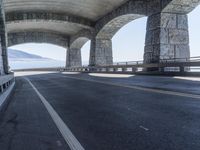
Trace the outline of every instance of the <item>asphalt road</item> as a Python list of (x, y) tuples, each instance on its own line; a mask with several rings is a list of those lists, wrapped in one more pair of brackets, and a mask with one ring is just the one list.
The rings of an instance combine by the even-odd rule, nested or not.
[[(184, 88), (180, 88), (180, 80), (177, 84), (177, 90), (183, 94), (169, 93), (170, 87), (162, 89), (162, 92), (159, 92), (160, 88), (156, 86), (156, 91), (151, 91), (149, 86), (142, 85), (142, 90), (133, 84), (131, 79), (113, 78), (112, 77), (106, 78), (93, 77), (91, 78), (84, 74), (74, 75), (54, 73), (50, 74), (26, 75), (28, 79), (49, 104), (51, 105), (62, 120), (68, 127), (85, 150), (200, 150), (200, 98), (192, 98), (192, 95), (183, 95), (187, 92), (191, 94), (191, 91), (184, 91)], [(70, 149), (38, 96), (26, 79), (22, 76), (17, 78), (17, 83), (16, 88), (10, 100), (11, 102), (5, 113), (1, 115), (0, 126), (0, 150), (51, 150)], [(200, 85), (198, 80), (194, 85), (195, 90)], [(165, 78), (164, 83), (171, 83), (170, 79)], [(143, 81), (147, 80), (152, 77), (145, 76)], [(176, 82), (174, 85), (171, 91), (175, 91)]]

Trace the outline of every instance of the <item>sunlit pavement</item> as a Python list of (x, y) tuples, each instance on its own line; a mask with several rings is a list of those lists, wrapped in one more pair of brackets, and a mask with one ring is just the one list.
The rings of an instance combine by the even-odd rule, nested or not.
[[(200, 146), (200, 130), (199, 126), (200, 122), (200, 82), (199, 78), (183, 77), (138, 76), (134, 75), (98, 74), (91, 74), (47, 72), (34, 72), (30, 73), (16, 73), (17, 77), (16, 89), (10, 99), (11, 102), (8, 107), (0, 122), (0, 132), (1, 138), (0, 147), (4, 150), (14, 150), (59, 149), (70, 149), (68, 145), (73, 144), (81, 150), (80, 146), (86, 150), (180, 150), (199, 150)], [(55, 113), (59, 116), (61, 120), (56, 120), (51, 113)], [(66, 132), (66, 126), (72, 133)], [(48, 110), (51, 105), (54, 110)], [(58, 130), (61, 124), (63, 130)], [(63, 121), (66, 124), (59, 123)], [(65, 137), (66, 133), (70, 135)]]
[(121, 84), (124, 85), (128, 85), (144, 87), (156, 89), (160, 89), (172, 91), (178, 91), (178, 92), (198, 94), (200, 93), (200, 77), (184, 77), (176, 76), (172, 77), (164, 76), (147, 76), (128, 74), (110, 74), (96, 73), (92, 73), (86, 74), (88, 73), (82, 73), (84, 74), (77, 73), (70, 75), (70, 73), (66, 72), (65, 73), (61, 73), (72, 77), (77, 77), (83, 79), (88, 79), (102, 81)]
[(26, 72), (15, 72), (15, 76), (17, 77), (24, 76), (34, 75), (47, 74), (56, 73), (58, 72), (48, 71), (30, 71)]
[(179, 76), (173, 78), (179, 79), (193, 81), (200, 81), (200, 77), (177, 77)]

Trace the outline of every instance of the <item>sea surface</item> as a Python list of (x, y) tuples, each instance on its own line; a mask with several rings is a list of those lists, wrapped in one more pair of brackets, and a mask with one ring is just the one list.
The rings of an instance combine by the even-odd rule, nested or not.
[(56, 60), (44, 59), (45, 60), (41, 59), (42, 60), (34, 59), (13, 59), (15, 60), (11, 59), (13, 60), (9, 60), (9, 65), (11, 69), (11, 70), (16, 69), (22, 69), (37, 68), (44, 68), (59, 67), (64, 67), (65, 65), (65, 61)]

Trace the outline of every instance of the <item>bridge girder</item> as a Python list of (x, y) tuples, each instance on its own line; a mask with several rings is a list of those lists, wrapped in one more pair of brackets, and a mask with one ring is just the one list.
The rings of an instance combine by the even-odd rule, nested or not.
[(16, 32), (8, 33), (8, 46), (11, 46), (26, 43), (47, 43), (54, 44), (60, 46), (64, 48), (66, 48), (69, 42), (69, 37), (67, 37), (64, 35), (54, 33), (50, 32), (48, 32), (42, 31), (44, 32), (38, 31), (25, 31), (23, 32)]
[(7, 33), (14, 32), (20, 32), (26, 30), (50, 30), (53, 32), (57, 32), (61, 34), (65, 34), (66, 36), (70, 36), (81, 30), (85, 29), (89, 30), (93, 29), (92, 25), (93, 27), (94, 22), (84, 18), (63, 14), (48, 12), (10, 12), (12, 13), (7, 13), (5, 17), (6, 17)]
[[(96, 0), (92, 2), (91, 0), (86, 0), (87, 7), (78, 0), (72, 2), (69, 0), (60, 0), (57, 5), (53, 6), (54, 2), (52, 1), (41, 0), (40, 2), (36, 2), (28, 0), (23, 0), (23, 6), (20, 0), (4, 0), (4, 5), (6, 14), (6, 18), (7, 32), (21, 32), (24, 30), (34, 30), (38, 31), (39, 29), (44, 30), (49, 30), (52, 32), (56, 32), (70, 36), (70, 41), (69, 45), (71, 45), (71, 41), (83, 30), (89, 30), (94, 31), (93, 36), (108, 38), (112, 38), (113, 35), (122, 27), (127, 23), (138, 18), (145, 16), (149, 16), (156, 13), (163, 12), (183, 13), (187, 13), (194, 9), (198, 5), (200, 0), (166, 0), (168, 1), (156, 0), (153, 1), (149, 0), (118, 0), (114, 2), (110, 0), (105, 0), (100, 3)], [(80, 7), (81, 8), (80, 12), (71, 9), (70, 6), (76, 8)], [(88, 12), (89, 8), (91, 9), (96, 8), (95, 13)], [(102, 4), (104, 1), (111, 4), (111, 6), (109, 6)], [(106, 6), (104, 7), (100, 9), (100, 6)], [(55, 7), (55, 9), (50, 9), (51, 7)], [(59, 7), (64, 9), (58, 10)], [(62, 8), (60, 4), (63, 4)], [(79, 37), (83, 37), (82, 35)], [(86, 13), (79, 13), (84, 12)]]

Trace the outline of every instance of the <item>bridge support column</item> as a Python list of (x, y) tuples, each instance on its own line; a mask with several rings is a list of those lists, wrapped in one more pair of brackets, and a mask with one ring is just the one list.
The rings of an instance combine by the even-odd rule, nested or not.
[(0, 1), (0, 74), (4, 74), (5, 73), (7, 74), (9, 72), (8, 65), (7, 48), (6, 34), (5, 27), (5, 18), (2, 1)]
[(111, 65), (113, 64), (112, 47), (112, 40), (110, 39), (101, 39), (95, 38), (91, 40), (91, 44), (90, 59), (90, 66), (96, 66)]
[(184, 58), (189, 58), (190, 56), (189, 39), (188, 24), (188, 20), (187, 15), (182, 14), (160, 13), (159, 14), (155, 14), (151, 16), (148, 18), (147, 27), (146, 40), (145, 45), (144, 62), (147, 63), (156, 63), (160, 62), (161, 59), (165, 59)]
[(81, 51), (82, 50), (74, 48), (70, 49), (70, 47), (67, 51), (66, 66), (66, 68), (73, 67), (81, 67), (82, 66)]

